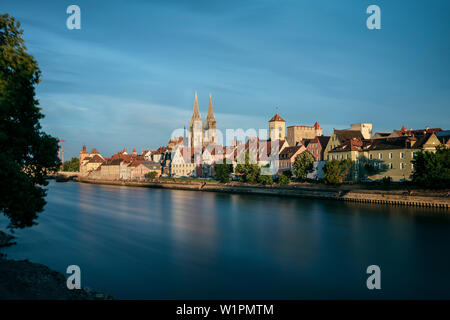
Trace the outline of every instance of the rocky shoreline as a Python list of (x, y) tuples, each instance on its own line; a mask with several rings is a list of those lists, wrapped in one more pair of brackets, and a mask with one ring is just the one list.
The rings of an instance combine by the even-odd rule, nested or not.
[[(54, 271), (44, 265), (24, 260), (15, 260), (7, 259), (5, 255), (0, 253), (0, 300), (112, 300), (112, 296), (96, 291), (86, 287), (78, 290), (69, 290), (66, 285), (66, 278), (62, 273)], [(16, 244), (11, 240), (15, 237), (0, 231), (0, 248)]]

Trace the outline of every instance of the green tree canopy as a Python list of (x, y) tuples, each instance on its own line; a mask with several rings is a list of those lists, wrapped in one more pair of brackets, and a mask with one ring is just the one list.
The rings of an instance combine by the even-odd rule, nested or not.
[(295, 176), (299, 179), (305, 179), (308, 173), (312, 171), (313, 169), (314, 158), (313, 157), (310, 153), (305, 151), (301, 153), (301, 154), (297, 156), (293, 164), (293, 171)]
[(67, 161), (64, 162), (62, 171), (71, 172), (78, 172), (80, 168), (80, 165), (79, 158), (76, 157), (72, 157), (71, 160)]
[(288, 185), (290, 183), (290, 179), (286, 175), (282, 174), (280, 176), (279, 174), (278, 180), (278, 184), (281, 185)]
[(58, 146), (56, 139), (42, 131), (39, 121), (43, 116), (38, 105), (38, 101), (35, 97), (35, 85), (39, 84), (40, 72), (36, 60), (28, 53), (22, 36), (23, 32), (20, 28), (20, 23), (7, 14), (1, 14), (0, 19), (0, 182), (0, 209), (10, 220), (9, 228), (21, 228), (33, 225), (37, 217), (37, 213), (43, 210), (45, 203), (46, 190), (42, 187), (48, 185), (44, 177), (50, 172), (54, 172), (59, 168), (60, 162), (57, 156)]
[(261, 175), (259, 176), (259, 180), (258, 182), (263, 185), (269, 185), (273, 184), (273, 179), (271, 175)]
[(349, 180), (356, 181), (360, 181), (365, 178), (388, 171), (388, 167), (383, 160), (375, 159), (369, 159), (361, 154), (356, 162), (354, 162), (350, 169), (349, 176)]
[(243, 164), (238, 164), (236, 167), (236, 172), (240, 174), (240, 180), (241, 182), (254, 184), (258, 183), (260, 174), (260, 169), (258, 165), (250, 163), (249, 156), (248, 152), (245, 155), (245, 163)]
[(232, 164), (222, 163), (218, 163), (214, 166), (216, 177), (220, 182), (225, 183), (229, 182), (230, 180), (231, 175), (232, 171)]
[(411, 161), (414, 165), (414, 170), (412, 174), (412, 181), (421, 186), (428, 188), (448, 188), (450, 185), (450, 149), (443, 145), (441, 145), (436, 148), (436, 152), (424, 151), (420, 151), (416, 153), (415, 158)]
[(158, 174), (156, 171), (150, 171), (150, 172), (146, 174), (146, 178), (150, 180), (154, 180)]
[(342, 160), (338, 160), (334, 159), (326, 162), (323, 169), (324, 173), (323, 179), (326, 184), (338, 185), (342, 183), (349, 173), (350, 169), (352, 165), (352, 161), (350, 159)]

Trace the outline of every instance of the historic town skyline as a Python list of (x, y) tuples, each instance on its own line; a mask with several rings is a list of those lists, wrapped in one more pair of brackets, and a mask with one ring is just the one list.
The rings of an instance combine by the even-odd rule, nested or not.
[[(218, 129), (235, 128), (264, 128), (278, 105), (279, 111), (288, 122), (311, 125), (318, 121), (329, 136), (334, 128), (346, 128), (350, 123), (371, 122), (376, 131), (390, 131), (404, 125), (409, 128), (434, 127), (449, 128), (447, 59), (449, 27), (441, 24), (450, 4), (441, 1), (432, 7), (409, 2), (382, 2), (383, 28), (373, 32), (365, 27), (366, 4), (354, 2), (322, 5), (308, 2), (287, 2), (285, 6), (277, 2), (249, 2), (235, 6), (220, 1), (191, 4), (183, 2), (134, 2), (124, 6), (109, 2), (97, 3), (78, 1), (82, 15), (82, 30), (66, 29), (66, 4), (47, 2), (20, 4), (6, 0), (1, 6), (21, 21), (28, 49), (38, 59), (43, 75), (37, 92), (44, 115), (43, 126), (50, 134), (65, 139), (66, 159), (77, 155), (83, 143), (101, 146), (105, 154), (112, 154), (124, 147), (141, 149), (154, 148), (167, 143), (167, 138), (174, 129), (183, 127), (192, 110), (192, 94), (198, 90), (200, 113), (206, 117), (209, 92), (213, 94), (216, 118), (221, 120)], [(427, 18), (427, 24), (416, 23)], [(133, 37), (126, 36), (131, 31), (135, 33)]]

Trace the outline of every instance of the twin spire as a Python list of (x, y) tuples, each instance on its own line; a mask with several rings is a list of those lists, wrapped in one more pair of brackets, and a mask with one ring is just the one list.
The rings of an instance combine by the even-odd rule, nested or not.
[[(209, 99), (209, 103), (208, 112), (205, 123), (205, 128), (209, 124), (213, 122), (215, 123), (215, 118), (213, 113), (212, 96), (210, 92)], [(191, 120), (191, 126), (193, 122), (194, 121), (201, 120), (201, 116), (199, 111), (198, 100), (198, 96), (196, 91), (195, 94), (194, 107), (193, 114)]]

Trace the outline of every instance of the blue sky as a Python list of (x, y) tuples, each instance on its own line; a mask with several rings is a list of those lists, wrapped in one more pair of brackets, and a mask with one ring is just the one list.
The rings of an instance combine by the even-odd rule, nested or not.
[[(318, 120), (327, 135), (335, 128), (347, 128), (353, 122), (372, 122), (376, 131), (390, 131), (405, 125), (409, 128), (422, 128), (426, 126), (449, 128), (450, 74), (450, 26), (449, 22), (450, 5), (449, 1), (336, 1), (332, 0), (252, 1), (219, 0), (199, 1), (178, 0), (140, 1), (43, 1), (3, 0), (0, 11), (14, 16), (21, 21), (28, 50), (38, 60), (42, 73), (42, 81), (36, 90), (45, 117), (42, 122), (44, 130), (65, 140), (66, 158), (77, 155), (83, 143), (107, 156), (124, 148), (140, 150), (166, 144), (173, 130), (187, 124), (192, 112), (194, 92), (198, 91), (201, 114), (206, 117), (209, 93), (213, 93), (214, 109), (219, 128), (267, 128), (267, 121), (274, 115), (276, 105), (288, 125), (311, 125)], [(81, 7), (81, 30), (67, 30), (66, 25), (66, 7), (75, 3)], [(366, 25), (366, 9), (371, 3), (381, 7), (381, 30), (367, 30)]]

